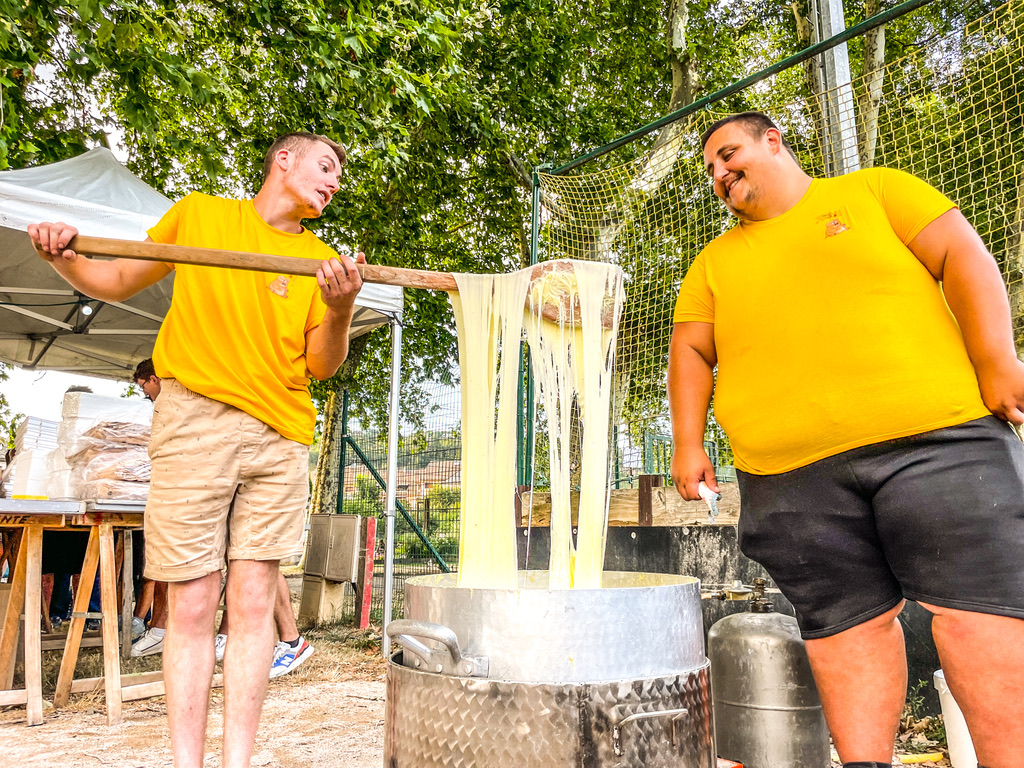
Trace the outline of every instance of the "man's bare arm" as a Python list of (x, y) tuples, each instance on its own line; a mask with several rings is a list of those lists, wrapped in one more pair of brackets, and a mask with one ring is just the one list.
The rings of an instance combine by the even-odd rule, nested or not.
[(306, 334), (306, 366), (312, 377), (322, 380), (332, 377), (347, 357), (350, 325), (354, 314), (356, 296), (363, 284), (355, 263), (365, 263), (365, 257), (360, 252), (354, 260), (346, 256), (323, 262), (317, 276), (322, 299), (327, 306), (327, 310), (321, 323)]
[[(168, 275), (172, 270), (167, 263), (124, 259), (106, 260), (88, 259), (65, 247), (79, 230), (63, 223), (44, 223), (28, 226), (28, 232), (35, 246), (44, 248), (44, 257), (66, 281), (81, 293), (98, 300), (112, 302), (125, 300)], [(153, 242), (148, 237), (145, 242)]]
[(714, 338), (714, 324), (701, 322), (686, 322), (674, 324), (669, 354), (668, 381), (668, 396), (671, 416), (674, 447), (671, 470), (674, 484), (685, 500), (699, 499), (698, 486), (702, 480), (717, 493), (718, 487), (713, 466), (703, 447), (707, 413), (714, 387), (713, 370), (717, 360)]
[(954, 209), (945, 213), (926, 226), (908, 246), (936, 280), (942, 281), (946, 300), (960, 327), (968, 353), (975, 369), (984, 403), (996, 416), (1016, 424), (1024, 423), (1024, 365), (1017, 358), (1013, 339), (1010, 309), (1005, 287), (995, 261), (974, 229), (959, 210)]

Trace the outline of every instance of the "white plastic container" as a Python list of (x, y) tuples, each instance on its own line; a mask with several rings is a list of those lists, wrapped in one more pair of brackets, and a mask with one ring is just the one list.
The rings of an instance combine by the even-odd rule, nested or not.
[(15, 455), (12, 464), (7, 473), (7, 478), (11, 483), (11, 492), (12, 498), (47, 498), (46, 467), (47, 452), (38, 450), (26, 449)]
[(946, 683), (942, 669), (934, 672), (933, 681), (939, 694), (941, 710), (945, 726), (950, 763), (953, 768), (977, 768), (978, 762), (972, 740), (962, 713)]

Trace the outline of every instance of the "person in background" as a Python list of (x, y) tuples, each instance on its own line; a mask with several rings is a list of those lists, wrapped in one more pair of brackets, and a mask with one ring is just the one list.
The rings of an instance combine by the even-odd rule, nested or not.
[[(167, 583), (150, 579), (143, 576), (132, 624), (133, 645), (131, 651), (131, 656), (138, 657), (162, 653), (167, 619)], [(132, 380), (147, 400), (155, 403), (161, 388), (160, 378), (156, 375), (153, 360), (147, 357), (137, 365)], [(140, 532), (143, 553), (145, 545), (145, 533)], [(151, 618), (147, 628), (146, 617), (150, 613)]]
[(161, 382), (159, 377), (157, 376), (152, 358), (147, 358), (139, 362), (133, 375), (133, 380), (135, 384), (142, 392), (145, 398), (151, 402), (155, 402), (161, 390)]
[[(283, 573), (279, 578), (274, 610), (274, 619), (278, 634), (278, 641), (274, 649), (273, 661), (270, 672), (270, 679), (274, 679), (294, 671), (314, 653), (314, 647), (299, 633), (291, 603), (289, 587)], [(222, 615), (221, 623), (215, 638), (216, 657), (218, 661), (223, 661), (229, 628), (229, 613), (226, 609)]]

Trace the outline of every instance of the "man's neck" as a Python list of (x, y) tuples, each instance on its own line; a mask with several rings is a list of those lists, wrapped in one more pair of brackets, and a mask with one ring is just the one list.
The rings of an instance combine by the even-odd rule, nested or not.
[(797, 205), (804, 196), (812, 183), (813, 179), (801, 169), (796, 168), (792, 171), (785, 173), (773, 186), (770, 193), (763, 195), (763, 203), (746, 221), (762, 221), (775, 218), (784, 214)]
[(252, 200), (253, 204), (257, 212), (266, 223), (275, 228), (290, 233), (297, 234), (303, 232), (302, 219), (299, 209), (285, 196), (269, 191), (264, 185)]

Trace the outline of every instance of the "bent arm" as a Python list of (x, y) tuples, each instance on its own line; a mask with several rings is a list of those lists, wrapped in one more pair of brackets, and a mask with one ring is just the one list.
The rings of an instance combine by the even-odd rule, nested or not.
[(975, 370), (985, 405), (997, 416), (1018, 423), (1024, 422), (1024, 368), (1017, 358), (1014, 344), (1009, 301), (997, 264), (977, 233), (958, 209), (952, 209), (928, 224), (907, 246), (937, 280), (941, 280), (946, 300), (961, 329), (966, 349)]
[(354, 314), (356, 297), (362, 286), (362, 280), (357, 268), (357, 263), (366, 263), (364, 254), (358, 253), (355, 260), (346, 255), (323, 261), (317, 275), (317, 280), (321, 293), (321, 297), (327, 309), (321, 323), (306, 333), (306, 368), (315, 379), (324, 380), (334, 375), (347, 356), (349, 343), (349, 331)]
[(674, 324), (669, 353), (668, 382), (668, 396), (672, 425), (674, 448), (672, 463), (673, 482), (684, 499), (694, 500), (699, 498), (698, 485), (702, 480), (713, 490), (718, 490), (713, 467), (703, 447), (707, 415), (714, 387), (713, 370), (717, 360), (714, 338), (714, 324), (701, 322), (687, 322)]
[(325, 380), (334, 375), (347, 357), (349, 341), (349, 332), (354, 308), (350, 307), (347, 313), (329, 308), (320, 324), (309, 331), (306, 335), (306, 366), (310, 374), (318, 380)]

